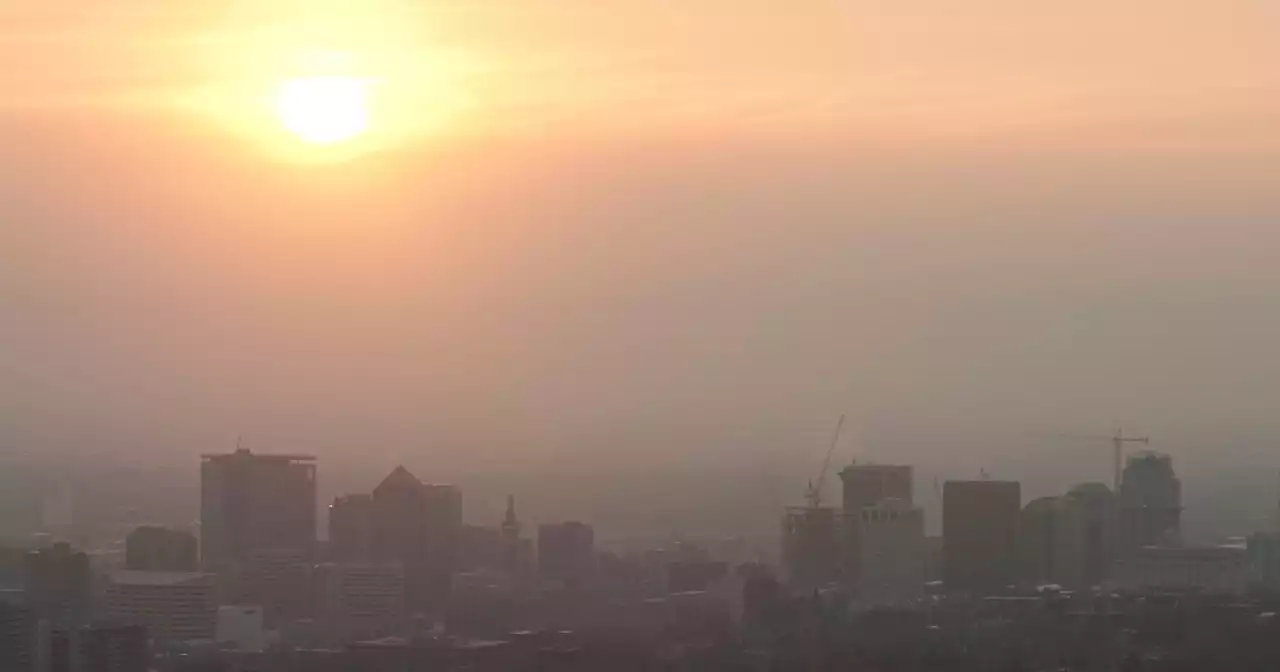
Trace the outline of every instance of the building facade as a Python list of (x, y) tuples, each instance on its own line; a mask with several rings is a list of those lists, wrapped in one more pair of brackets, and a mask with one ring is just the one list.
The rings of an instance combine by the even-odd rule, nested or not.
[(328, 542), (329, 560), (336, 562), (368, 562), (373, 558), (374, 538), (374, 508), (372, 495), (364, 494), (353, 494), (335, 498), (329, 509), (328, 529), (329, 533)]
[(190, 533), (157, 526), (143, 526), (133, 530), (126, 538), (126, 550), (125, 569), (135, 571), (170, 572), (196, 572), (199, 564), (199, 543), (196, 537)]
[(570, 585), (581, 585), (594, 579), (596, 572), (596, 563), (593, 527), (580, 522), (567, 522), (558, 524), (544, 524), (539, 527), (537, 540), (539, 577), (544, 580), (561, 582)]
[(855, 513), (863, 508), (877, 505), (881, 501), (890, 499), (899, 501), (909, 506), (913, 504), (913, 468), (909, 466), (896, 465), (852, 464), (843, 469), (839, 474), (843, 484), (843, 508), (846, 513)]
[(201, 565), (208, 571), (220, 571), (252, 553), (260, 551), (290, 551), (312, 559), (315, 547), (317, 510), (315, 458), (309, 456), (289, 455), (261, 455), (241, 448), (232, 454), (202, 455), (201, 476)]
[(329, 627), (339, 638), (349, 641), (389, 636), (402, 631), (407, 618), (404, 570), (397, 564), (368, 564), (337, 563), (323, 565), (317, 568), (317, 584), (321, 592), (321, 613)]
[(71, 548), (68, 544), (60, 543), (27, 554), (25, 561), (25, 596), (28, 604), (35, 612), (38, 618), (48, 620), (57, 627), (67, 628), (78, 626), (88, 621), (91, 593), (91, 576), (88, 556)]
[(458, 567), (462, 532), (462, 493), (453, 485), (425, 484), (400, 465), (375, 488), (372, 495), (373, 537), (372, 563), (383, 565), (397, 563), (403, 568), (408, 607), (412, 611), (431, 611), (441, 606), (449, 593), (452, 577)]
[(158, 572), (125, 570), (111, 574), (108, 579), (104, 599), (107, 615), (114, 621), (145, 626), (151, 637), (161, 641), (174, 642), (212, 639), (214, 635), (215, 616), (218, 603), (215, 575), (190, 572)]
[(904, 501), (895, 499), (886, 499), (873, 506), (862, 508), (857, 514), (859, 558), (857, 564), (859, 571), (855, 586), (858, 600), (863, 604), (878, 605), (902, 604), (918, 598), (923, 594), (925, 581), (925, 554), (924, 515), (923, 510)]
[(997, 591), (1014, 582), (1017, 532), (1021, 502), (1020, 484), (1015, 481), (949, 481), (945, 483), (943, 493), (943, 580), (948, 590), (981, 593)]
[(1147, 450), (1130, 456), (1124, 468), (1119, 496), (1120, 512), (1120, 541), (1123, 552), (1130, 552), (1141, 547), (1178, 545), (1180, 539), (1181, 499), (1181, 484), (1174, 471), (1172, 457)]

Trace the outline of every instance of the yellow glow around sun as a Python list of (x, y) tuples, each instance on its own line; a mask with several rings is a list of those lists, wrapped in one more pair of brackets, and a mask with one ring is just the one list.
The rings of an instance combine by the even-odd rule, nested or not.
[(354, 77), (318, 76), (289, 79), (281, 84), (275, 103), (275, 111), (281, 125), (300, 140), (313, 145), (330, 145), (353, 139), (368, 130), (370, 123), (368, 82)]

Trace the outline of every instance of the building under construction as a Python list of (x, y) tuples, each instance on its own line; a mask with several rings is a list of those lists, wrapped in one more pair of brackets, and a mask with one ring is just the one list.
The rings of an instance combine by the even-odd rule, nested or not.
[(844, 515), (842, 510), (826, 506), (795, 506), (786, 508), (782, 523), (782, 559), (792, 585), (802, 589), (811, 589), (838, 582), (843, 578), (844, 538)]

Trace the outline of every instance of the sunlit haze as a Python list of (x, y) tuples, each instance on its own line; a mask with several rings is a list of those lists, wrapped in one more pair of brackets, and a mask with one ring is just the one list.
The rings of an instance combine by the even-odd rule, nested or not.
[[(1250, 0), (902, 1), (875, 0), (295, 1), (38, 0), (0, 5), (0, 92), (0, 454), (55, 462), (86, 455), (168, 468), (193, 479), (196, 453), (231, 450), (239, 436), (256, 451), (316, 453), (323, 498), (365, 488), (402, 462), (425, 480), (458, 481), (467, 492), (467, 518), (496, 520), (514, 490), (531, 518), (574, 515), (644, 530), (710, 526), (775, 530), (777, 506), (800, 499), (841, 412), (851, 419), (835, 458), (918, 464), (924, 505), (932, 476), (1019, 478), (1028, 497), (1111, 476), (1108, 446), (1063, 444), (1055, 435), (1133, 429), (1178, 458), (1192, 527), (1227, 511), (1260, 518), (1275, 498), (1280, 388), (1274, 349), (1280, 340), (1280, 123), (1280, 4)], [(650, 495), (655, 509), (638, 512), (627, 503)]]

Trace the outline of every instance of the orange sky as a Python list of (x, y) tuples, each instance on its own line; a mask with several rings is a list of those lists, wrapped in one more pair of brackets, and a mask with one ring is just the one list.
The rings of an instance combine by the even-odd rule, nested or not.
[[(796, 445), (820, 446), (833, 418), (847, 410), (873, 427), (865, 441), (897, 445), (902, 459), (951, 465), (985, 459), (992, 474), (1029, 431), (1106, 431), (1120, 419), (1153, 435), (1278, 437), (1274, 344), (1280, 340), (1279, 228), (1280, 10), (1257, 0), (910, 1), (649, 0), (430, 2), (359, 1), (45, 0), (0, 4), (1, 61), (0, 110), (0, 302), (0, 442), (68, 449), (107, 444), (126, 454), (181, 455), (223, 448), (240, 432), (267, 448), (302, 449), (382, 467), (416, 459), (454, 470), (565, 455), (677, 461), (693, 455), (775, 455)], [(279, 130), (253, 106), (315, 50), (343, 50), (379, 84), (384, 123), (368, 156), (317, 165), (276, 161)], [(1064, 480), (1089, 477), (1088, 467), (1045, 450), (1034, 457)]]

